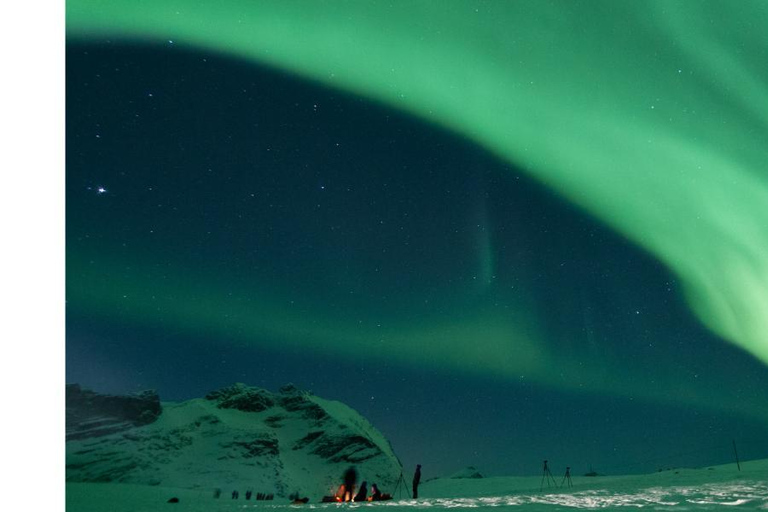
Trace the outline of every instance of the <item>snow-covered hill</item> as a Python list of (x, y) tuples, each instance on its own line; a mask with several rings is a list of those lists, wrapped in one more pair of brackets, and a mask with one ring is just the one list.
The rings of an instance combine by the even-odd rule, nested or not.
[[(355, 465), (360, 479), (379, 483), (384, 489), (393, 486), (401, 472), (401, 464), (384, 436), (358, 413), (342, 403), (326, 400), (288, 385), (276, 393), (240, 384), (207, 394), (205, 398), (179, 403), (162, 403), (162, 413), (149, 401), (148, 406), (155, 416), (136, 411), (136, 400), (128, 401), (133, 419), (127, 418), (114, 406), (115, 400), (98, 399), (98, 394), (68, 388), (66, 461), (68, 482), (112, 482), (194, 489), (221, 489), (226, 493), (234, 489), (286, 496), (294, 492), (313, 497), (313, 501), (337, 488), (346, 469)], [(89, 400), (77, 399), (79, 393), (90, 393)], [(98, 405), (106, 402), (114, 405), (106, 411)]]
[(473, 479), (484, 478), (477, 468), (473, 466), (468, 466), (454, 473), (447, 477), (451, 479)]

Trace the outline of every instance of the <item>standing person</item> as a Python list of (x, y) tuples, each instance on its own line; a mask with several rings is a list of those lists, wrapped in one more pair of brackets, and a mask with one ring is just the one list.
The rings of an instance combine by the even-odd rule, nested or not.
[(354, 467), (350, 467), (345, 471), (344, 476), (344, 494), (341, 500), (347, 502), (352, 501), (354, 495), (357, 478), (357, 473)]
[(421, 465), (417, 464), (413, 479), (412, 485), (413, 491), (413, 499), (418, 499), (418, 487), (420, 482), (421, 476)]

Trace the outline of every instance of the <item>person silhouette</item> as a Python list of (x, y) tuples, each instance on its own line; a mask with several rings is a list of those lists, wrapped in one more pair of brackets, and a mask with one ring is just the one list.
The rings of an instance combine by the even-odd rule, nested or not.
[(353, 500), (355, 502), (363, 502), (367, 500), (367, 482), (363, 480), (360, 487), (358, 492), (355, 496)]
[(421, 465), (417, 464), (412, 483), (413, 495), (413, 499), (418, 499), (418, 487), (420, 483), (421, 477)]
[(347, 502), (352, 500), (354, 496), (355, 487), (357, 479), (357, 473), (354, 467), (350, 467), (345, 471), (344, 476), (344, 494), (341, 500)]
[(378, 488), (377, 484), (373, 483), (371, 487), (371, 500), (374, 501), (380, 501), (382, 497), (382, 493), (381, 492)]

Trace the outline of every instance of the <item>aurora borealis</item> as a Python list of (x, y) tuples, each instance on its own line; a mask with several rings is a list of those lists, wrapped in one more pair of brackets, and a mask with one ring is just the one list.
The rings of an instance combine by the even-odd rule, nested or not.
[[(701, 2), (693, 9), (669, 2), (449, 2), (439, 9), (431, 2), (219, 2), (213, 3), (70, 0), (67, 4), (67, 220), (68, 378), (119, 388), (192, 381), (197, 393), (237, 380), (272, 384), (284, 376), (358, 408), (397, 442), (413, 449), (375, 409), (367, 412), (354, 396), (391, 396), (391, 414), (429, 414), (450, 396), (424, 397), (415, 413), (407, 398), (434, 381), (477, 390), (495, 381), (521, 400), (569, 411), (574, 399), (588, 410), (640, 401), (652, 416), (702, 414), (715, 432), (744, 421), (747, 438), (768, 424), (768, 180), (766, 176), (768, 8), (762, 3)], [(252, 357), (273, 360), (272, 377), (264, 377), (265, 361), (245, 369), (242, 362)], [(460, 437), (473, 429), (461, 419), (444, 428)], [(499, 457), (486, 456), (489, 465), (504, 470)], [(181, 383), (166, 394), (185, 398)]]

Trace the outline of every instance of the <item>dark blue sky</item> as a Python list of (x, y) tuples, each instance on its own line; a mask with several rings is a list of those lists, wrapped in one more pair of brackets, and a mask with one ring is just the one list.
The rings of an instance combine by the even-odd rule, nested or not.
[[(185, 400), (237, 381), (273, 389), (287, 382), (352, 406), (383, 431), (406, 466), (423, 463), (426, 478), (474, 465), (487, 474), (532, 474), (547, 457), (555, 471), (569, 464), (579, 474), (591, 465), (600, 472), (650, 471), (663, 466), (712, 464), (730, 461), (730, 440), (736, 439), (745, 458), (768, 457), (766, 433), (768, 370), (753, 358), (709, 333), (690, 315), (674, 278), (651, 257), (513, 168), (465, 140), (393, 110), (270, 70), (208, 53), (186, 51), (171, 44), (138, 46), (108, 41), (70, 42), (67, 51), (67, 379), (98, 391), (120, 393), (155, 387), (165, 401)], [(509, 332), (510, 357), (524, 362), (507, 372), (492, 365), (498, 345), (483, 338), (486, 324), (510, 321), (534, 340), (520, 346)], [(250, 314), (277, 317), (270, 330), (256, 330)], [(468, 345), (489, 353), (460, 364)], [(451, 336), (425, 336), (432, 329)], [(532, 345), (544, 355), (525, 354)]]

